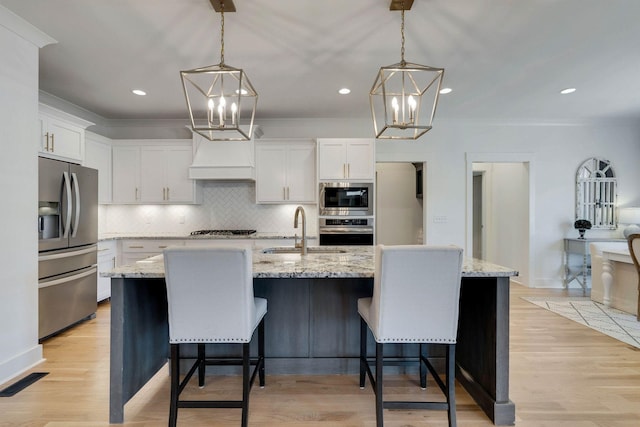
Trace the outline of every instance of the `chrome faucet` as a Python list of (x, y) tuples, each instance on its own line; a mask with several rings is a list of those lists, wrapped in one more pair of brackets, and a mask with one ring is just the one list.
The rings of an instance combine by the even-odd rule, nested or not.
[(297, 234), (296, 234), (294, 246), (301, 249), (301, 255), (306, 255), (307, 253), (306, 227), (306, 217), (304, 209), (302, 206), (298, 206), (295, 211), (294, 218), (294, 228), (298, 228), (298, 216), (301, 212), (302, 220), (302, 237), (300, 243), (297, 243)]

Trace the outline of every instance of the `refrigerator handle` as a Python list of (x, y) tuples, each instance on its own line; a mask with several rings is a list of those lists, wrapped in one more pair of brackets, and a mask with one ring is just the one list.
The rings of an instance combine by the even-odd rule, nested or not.
[(65, 219), (64, 218), (63, 238), (67, 238), (69, 234), (69, 230), (71, 225), (72, 205), (71, 192), (71, 185), (69, 176), (68, 172), (64, 171), (63, 174), (63, 183), (67, 196), (67, 215)]
[(72, 227), (72, 233), (71, 237), (76, 237), (76, 236), (80, 222), (80, 205), (81, 207), (80, 198), (80, 193), (78, 179), (76, 173), (72, 173), (71, 176), (74, 190), (75, 198), (75, 208), (74, 223)]

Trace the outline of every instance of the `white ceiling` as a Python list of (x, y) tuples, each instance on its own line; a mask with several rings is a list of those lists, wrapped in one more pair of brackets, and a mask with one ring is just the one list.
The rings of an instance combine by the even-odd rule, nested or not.
[[(441, 97), (434, 123), (443, 118), (486, 119), (497, 121), (564, 121), (618, 118), (629, 119), (640, 118), (640, 0), (416, 0), (406, 15), (406, 61), (445, 68), (444, 86), (453, 87), (453, 93)], [(109, 119), (176, 119), (188, 117), (178, 71), (220, 63), (220, 15), (214, 12), (208, 0), (0, 0), (3, 5), (59, 41), (40, 50), (40, 87), (45, 91)], [(400, 12), (389, 12), (389, 0), (234, 0), (238, 12), (225, 14), (225, 64), (244, 69), (259, 94), (256, 118), (369, 117), (368, 94), (379, 67), (400, 61)], [(569, 86), (578, 88), (574, 94), (561, 96), (558, 91)], [(142, 88), (149, 94), (142, 98), (131, 94), (131, 89)], [(338, 95), (336, 91), (345, 85), (353, 90), (349, 96)]]

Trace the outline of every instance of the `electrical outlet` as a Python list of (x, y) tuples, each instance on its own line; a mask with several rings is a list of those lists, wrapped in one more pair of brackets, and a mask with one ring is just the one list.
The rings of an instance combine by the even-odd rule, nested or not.
[(185, 216), (186, 215), (182, 214), (178, 216), (179, 224), (184, 224), (185, 222)]

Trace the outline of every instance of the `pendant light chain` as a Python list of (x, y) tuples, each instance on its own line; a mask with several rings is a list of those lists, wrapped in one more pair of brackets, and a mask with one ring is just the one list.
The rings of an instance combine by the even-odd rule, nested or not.
[(220, 65), (223, 66), (224, 64), (224, 0), (221, 0), (220, 4), (221, 6), (221, 42)]
[(402, 18), (401, 25), (401, 64), (403, 67), (406, 63), (404, 58), (405, 48), (405, 36), (404, 32), (405, 22), (405, 16), (404, 1), (402, 1), (401, 6), (401, 14)]

